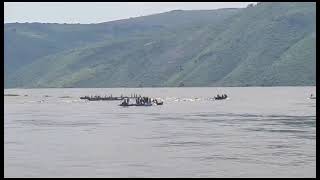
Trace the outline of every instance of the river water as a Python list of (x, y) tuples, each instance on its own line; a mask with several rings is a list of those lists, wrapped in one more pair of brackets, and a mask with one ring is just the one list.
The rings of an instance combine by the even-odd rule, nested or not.
[[(20, 96), (4, 96), (4, 177), (316, 177), (316, 100), (308, 98), (311, 93), (315, 94), (317, 87), (227, 87), (225, 88), (121, 88), (97, 89), (5, 89), (4, 94), (16, 94)], [(158, 97), (164, 99), (164, 105), (148, 107), (118, 107), (119, 101), (104, 101), (90, 102), (78, 99), (82, 95), (130, 95), (135, 93), (145, 96)], [(218, 94), (226, 93), (230, 99), (219, 101), (211, 101), (207, 99)]]

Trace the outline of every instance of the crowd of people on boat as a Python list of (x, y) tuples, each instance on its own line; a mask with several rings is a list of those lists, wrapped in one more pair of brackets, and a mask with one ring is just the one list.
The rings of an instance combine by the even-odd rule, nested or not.
[(120, 106), (150, 106), (155, 104), (157, 105), (161, 105), (164, 103), (161, 101), (156, 100), (158, 99), (153, 99), (149, 97), (145, 97), (137, 96), (135, 98), (134, 96), (135, 102), (135, 104), (131, 104), (129, 103), (130, 99), (128, 98), (124, 98), (122, 104), (121, 102)]
[(147, 97), (137, 97), (136, 100), (136, 104), (140, 105), (140, 104), (144, 105), (145, 104), (151, 104), (151, 98)]
[(219, 100), (223, 99), (227, 99), (228, 96), (226, 94), (222, 94), (220, 97), (219, 93), (215, 98), (214, 96), (214, 99)]
[(128, 106), (129, 104), (129, 98), (124, 98), (122, 103), (119, 105), (124, 106)]

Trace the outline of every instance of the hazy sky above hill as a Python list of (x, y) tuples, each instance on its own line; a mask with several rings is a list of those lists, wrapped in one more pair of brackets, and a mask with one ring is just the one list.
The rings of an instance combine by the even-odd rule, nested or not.
[(85, 24), (90, 23), (97, 23), (115, 20), (141, 16), (159, 13), (178, 9), (183, 10), (217, 9), (224, 8), (240, 8), (245, 7), (252, 2), (76, 2), (33, 2), (4, 2), (4, 23), (17, 22), (33, 22), (56, 23), (81, 23)]

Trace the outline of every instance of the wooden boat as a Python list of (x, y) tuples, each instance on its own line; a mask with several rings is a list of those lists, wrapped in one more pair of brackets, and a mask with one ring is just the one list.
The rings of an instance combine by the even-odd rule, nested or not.
[(91, 101), (115, 101), (122, 100), (127, 97), (115, 97), (109, 96), (111, 97), (107, 97), (93, 96), (95, 97), (83, 96), (85, 97), (80, 97), (80, 99), (85, 99)]
[(132, 104), (122, 103), (118, 106), (128, 107), (126, 106), (152, 106), (153, 104), (152, 103), (142, 104)]

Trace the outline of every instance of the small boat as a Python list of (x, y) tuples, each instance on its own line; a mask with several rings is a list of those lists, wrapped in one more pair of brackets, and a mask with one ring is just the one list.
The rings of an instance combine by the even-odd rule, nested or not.
[(224, 100), (229, 98), (214, 98), (214, 100)]
[(159, 98), (155, 98), (157, 99), (154, 99), (151, 101), (157, 105), (163, 105), (163, 101)]
[(163, 105), (163, 102), (156, 102), (157, 105)]
[(80, 97), (80, 99), (89, 99), (89, 97), (85, 96), (84, 97)]
[(209, 100), (224, 100), (229, 98), (227, 97), (229, 96), (225, 95), (220, 96), (218, 95), (212, 98), (209, 98)]
[(58, 97), (61, 98), (73, 98), (70, 96), (60, 96), (62, 97)]
[(316, 96), (312, 96), (314, 95), (312, 93), (310, 97), (308, 98), (310, 99), (316, 99)]

